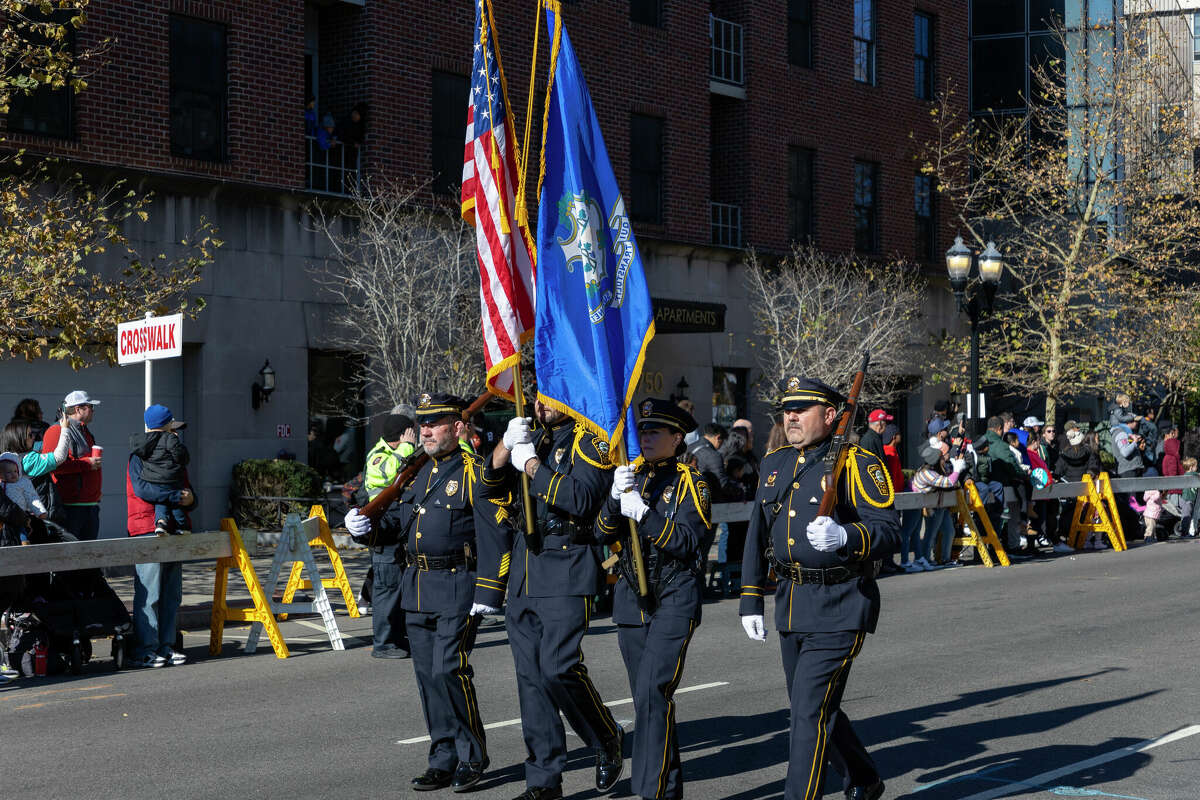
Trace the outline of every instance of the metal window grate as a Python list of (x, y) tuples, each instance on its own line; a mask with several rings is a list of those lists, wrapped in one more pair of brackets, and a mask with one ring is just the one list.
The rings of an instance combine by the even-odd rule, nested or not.
[(313, 136), (306, 136), (306, 188), (314, 191), (345, 195), (355, 194), (359, 186), (361, 148), (352, 145), (336, 144), (326, 150), (322, 150)]
[(714, 16), (710, 14), (710, 79), (739, 86), (744, 85), (743, 56), (743, 26)]
[(738, 205), (711, 202), (710, 206), (711, 210), (711, 236), (713, 245), (731, 247), (742, 247), (742, 208)]

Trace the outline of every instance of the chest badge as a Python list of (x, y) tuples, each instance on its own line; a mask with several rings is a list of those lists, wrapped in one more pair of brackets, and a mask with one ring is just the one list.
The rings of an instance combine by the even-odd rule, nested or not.
[(827, 491), (827, 476), (822, 474), (820, 481), (820, 485), (822, 492)]
[(448, 482), (445, 490), (445, 494), (449, 497), (454, 495), (458, 492), (460, 484), (457, 480), (452, 480)]
[(662, 495), (662, 502), (670, 502), (673, 496), (674, 491), (675, 487), (673, 486), (668, 486)]
[(565, 455), (566, 448), (559, 448), (555, 450), (554, 459), (556, 463), (561, 463)]
[(774, 471), (767, 476), (764, 486), (768, 487), (773, 487), (777, 479), (778, 471)]

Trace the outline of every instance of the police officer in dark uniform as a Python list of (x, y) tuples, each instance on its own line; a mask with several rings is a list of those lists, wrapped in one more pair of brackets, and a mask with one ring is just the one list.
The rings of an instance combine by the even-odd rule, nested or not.
[(785, 791), (785, 800), (814, 800), (822, 795), (826, 760), (831, 760), (842, 774), (845, 796), (851, 800), (877, 800), (885, 789), (874, 764), (840, 707), (848, 673), (867, 633), (875, 631), (881, 602), (875, 579), (875, 564), (899, 548), (899, 524), (887, 469), (876, 455), (854, 448), (837, 480), (838, 500), (832, 518), (816, 516), (824, 490), (825, 464), (838, 407), (846, 398), (819, 380), (793, 377), (785, 381), (781, 402), (788, 445), (769, 453), (763, 460), (744, 553), (740, 615), (749, 638), (765, 641), (763, 587), (773, 566), (778, 582), (775, 597), (775, 621), (779, 634), (791, 710), (790, 755)]
[[(688, 645), (700, 621), (702, 596), (701, 552), (710, 530), (709, 488), (696, 468), (679, 463), (676, 457), (686, 451), (682, 438), (697, 427), (690, 413), (666, 400), (648, 399), (637, 406), (638, 433), (642, 456), (631, 466), (617, 466), (609, 498), (596, 524), (605, 542), (624, 541), (619, 561), (621, 577), (614, 589), (613, 622), (618, 625), (618, 641), (626, 667), (635, 709), (635, 739), (632, 758), (632, 792), (644, 798), (673, 800), (682, 797), (682, 770), (676, 733), (673, 695), (681, 678)], [(647, 569), (649, 597), (639, 602), (638, 585), (627, 545), (630, 533), (628, 519), (636, 522)]]
[[(467, 431), (461, 415), (468, 403), (449, 394), (421, 395), (416, 410), (421, 445), (429, 459), (402, 491), (400, 498), (377, 522), (381, 533), (404, 544), (406, 565), (401, 590), (413, 663), (430, 738), (429, 769), (411, 782), (413, 791), (426, 791), (449, 787), (463, 792), (478, 782), (489, 765), (484, 729), (473, 685), (473, 669), (467, 661), (483, 614), (497, 613), (504, 598), (505, 556), (511, 533), (505, 528), (507, 515), (503, 507), (481, 497), (481, 461), (461, 449), (459, 440)], [(346, 516), (346, 528), (355, 536), (370, 536), (372, 524), (355, 510)]]
[(603, 703), (584, 666), (581, 643), (590, 621), (590, 598), (598, 592), (602, 579), (601, 550), (596, 540), (594, 521), (610, 490), (613, 468), (607, 453), (607, 443), (560, 411), (538, 401), (534, 409), (542, 428), (532, 433), (529, 419), (513, 418), (482, 476), (487, 493), (508, 494), (520, 468), (530, 477), (536, 532), (528, 538), (523, 520), (517, 522), (509, 575), (506, 626), (515, 664), (523, 733), (528, 753), (525, 765), (527, 790), (516, 800), (549, 800), (562, 797), (562, 773), (566, 766), (567, 749), (560, 711), (583, 741), (597, 752), (595, 776), (597, 788), (606, 792), (618, 781), (623, 765), (623, 732)]

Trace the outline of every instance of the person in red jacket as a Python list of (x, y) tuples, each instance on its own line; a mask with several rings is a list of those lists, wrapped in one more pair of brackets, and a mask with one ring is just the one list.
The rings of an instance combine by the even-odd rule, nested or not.
[[(182, 566), (180, 562), (139, 564), (135, 566), (133, 617), (137, 642), (133, 666), (154, 668), (186, 663), (186, 656), (174, 649), (177, 627), (177, 612), (182, 600)], [(136, 454), (131, 454), (128, 461), (126, 478), (127, 530), (129, 536), (153, 535), (156, 530), (155, 504), (169, 504), (186, 510), (195, 509), (195, 498), (185, 471), (182, 489), (175, 489), (142, 479), (142, 459)], [(170, 527), (177, 524), (173, 517), (165, 521)]]
[[(76, 422), (66, 429), (70, 442), (67, 459), (56, 468), (53, 477), (66, 514), (65, 527), (80, 540), (93, 540), (99, 537), (99, 505), (101, 497), (102, 480), (101, 457), (91, 455), (96, 442), (87, 426), (93, 419), (95, 406), (101, 402), (93, 399), (83, 390), (73, 390), (64, 399), (64, 416)], [(48, 428), (42, 440), (42, 453), (52, 453), (64, 432), (63, 419), (59, 423)]]

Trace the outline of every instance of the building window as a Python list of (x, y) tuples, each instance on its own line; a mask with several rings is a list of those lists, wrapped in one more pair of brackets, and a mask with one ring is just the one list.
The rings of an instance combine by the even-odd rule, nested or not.
[[(12, 88), (10, 83), (9, 110), (7, 116), (7, 127), (10, 132), (23, 133), (52, 138), (69, 139), (73, 134), (73, 90), (68, 86), (56, 89), (43, 84), (27, 94), (16, 88)], [(32, 7), (23, 12), (32, 23), (54, 23), (65, 28), (65, 36), (61, 45), (56, 44), (43, 31), (12, 31), (14, 35), (21, 35), (31, 44), (40, 46), (49, 45), (60, 46), (73, 57), (76, 52), (76, 28), (69, 22), (75, 12), (61, 11), (44, 14)], [(16, 66), (11, 77), (21, 74), (22, 70)]]
[(433, 73), (432, 92), (432, 149), (433, 189), (437, 194), (456, 195), (460, 194), (464, 160), (464, 140), (470, 84), (468, 76), (436, 71)]
[(815, 151), (805, 148), (793, 147), (788, 150), (788, 205), (789, 239), (794, 242), (811, 243), (814, 235), (814, 175)]
[(813, 67), (813, 38), (812, 15), (812, 0), (788, 0), (788, 62), (793, 65), (809, 68)]
[(631, 194), (630, 215), (632, 219), (645, 222), (662, 223), (663, 165), (664, 160), (663, 147), (663, 122), (661, 118), (637, 114), (631, 114)]
[(1192, 19), (1193, 56), (1193, 61), (1200, 61), (1200, 12), (1193, 12)]
[(227, 57), (225, 25), (213, 22), (173, 14), (170, 18), (170, 83), (171, 151), (173, 155), (208, 161), (220, 161), (225, 158)]
[(855, 250), (864, 253), (876, 253), (879, 249), (879, 189), (878, 185), (879, 165), (872, 162), (854, 161), (854, 208)]
[(918, 174), (914, 178), (915, 237), (915, 254), (917, 259), (923, 261), (933, 261), (936, 257), (936, 221), (933, 176)]
[(872, 85), (876, 84), (875, 21), (875, 0), (854, 0), (854, 77), (856, 81)]
[(914, 96), (920, 99), (929, 100), (933, 98), (934, 77), (933, 72), (933, 49), (932, 45), (933, 23), (932, 19), (929, 15), (921, 13), (914, 13)]
[(662, 12), (662, 0), (630, 0), (630, 17), (633, 22), (658, 27), (663, 27)]

